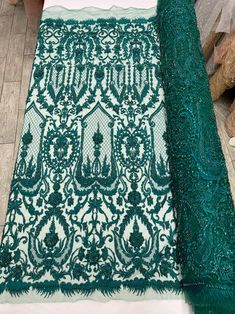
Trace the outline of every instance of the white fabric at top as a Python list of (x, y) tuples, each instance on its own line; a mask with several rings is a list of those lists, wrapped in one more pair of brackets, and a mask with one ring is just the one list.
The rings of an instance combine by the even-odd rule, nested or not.
[(79, 16), (79, 20), (82, 21), (91, 19), (95, 20), (101, 18), (124, 18), (131, 19), (144, 18), (148, 18), (152, 17), (156, 15), (156, 7), (144, 9), (142, 8), (125, 8), (113, 6), (111, 8), (107, 9), (91, 7), (87, 7), (79, 9), (69, 9), (59, 6), (54, 6), (48, 8), (43, 11), (42, 19), (53, 18), (57, 19), (57, 18), (65, 20), (70, 19), (77, 19)]
[(45, 0), (44, 7), (44, 9), (46, 9), (53, 6), (60, 6), (64, 7), (68, 9), (81, 9), (85, 7), (95, 7), (99, 8), (108, 9), (112, 7), (112, 6), (116, 6), (124, 8), (132, 7), (139, 8), (145, 8), (145, 9), (153, 7), (157, 5), (157, 0)]

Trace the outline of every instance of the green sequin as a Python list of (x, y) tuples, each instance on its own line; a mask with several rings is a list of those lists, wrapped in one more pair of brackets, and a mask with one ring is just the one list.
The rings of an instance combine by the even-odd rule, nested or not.
[(177, 254), (182, 272), (182, 285), (188, 301), (194, 305), (197, 313), (234, 313), (235, 305), (235, 212), (228, 180), (227, 171), (216, 126), (215, 116), (211, 99), (208, 78), (205, 68), (205, 64), (201, 47), (194, 8), (194, 0), (159, 0), (158, 12), (159, 22), (159, 36), (161, 45), (161, 62), (164, 86), (167, 115), (167, 136), (170, 171), (172, 178), (172, 186), (173, 200), (177, 215)]

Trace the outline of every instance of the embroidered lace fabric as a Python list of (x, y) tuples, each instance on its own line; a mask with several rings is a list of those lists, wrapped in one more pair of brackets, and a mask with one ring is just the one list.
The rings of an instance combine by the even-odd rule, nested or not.
[(182, 271), (182, 286), (187, 298), (195, 307), (195, 313), (234, 313), (235, 302), (235, 226), (234, 207), (229, 186), (226, 168), (220, 142), (218, 135), (206, 71), (202, 54), (194, 9), (194, 1), (182, 0), (161, 0), (158, 6), (161, 53), (161, 61), (167, 113), (167, 133), (168, 151), (172, 181), (173, 202), (177, 213), (177, 255)]
[(28, 98), (23, 131), (13, 178), (0, 258), (0, 298), (27, 296), (37, 293), (44, 298), (60, 294), (60, 298), (68, 301), (74, 296), (91, 296), (98, 291), (102, 295), (110, 298), (127, 290), (138, 298), (147, 296), (151, 289), (153, 297), (167, 291), (177, 294), (183, 291), (197, 313), (233, 313), (235, 257), (234, 252), (234, 211), (225, 164), (217, 131), (192, 0), (163, 0), (159, 3), (157, 15), (147, 18), (68, 19), (46, 18), (41, 23)]
[(164, 292), (180, 293), (180, 279), (179, 266), (176, 261), (176, 215), (172, 202), (169, 167), (165, 140), (166, 118), (160, 66), (160, 55), (158, 33), (158, 21), (155, 17), (132, 19), (111, 18), (105, 19), (43, 19), (41, 23), (28, 98), (23, 130), (11, 188), (7, 216), (1, 248), (1, 260), (0, 291), (5, 297), (37, 292), (45, 297), (57, 294), (66, 298), (73, 296), (89, 296), (98, 291), (107, 297), (126, 290), (137, 295), (152, 291), (152, 296)]

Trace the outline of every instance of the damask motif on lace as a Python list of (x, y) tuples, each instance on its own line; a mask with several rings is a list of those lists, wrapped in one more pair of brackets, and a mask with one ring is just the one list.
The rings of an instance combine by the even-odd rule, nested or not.
[(103, 20), (82, 22), (45, 19), (41, 24), (28, 99), (23, 132), (12, 184), (0, 258), (0, 292), (7, 291), (16, 296), (33, 288), (42, 294), (49, 295), (59, 291), (67, 295), (78, 293), (89, 294), (98, 289), (105, 294), (112, 294), (124, 286), (132, 291), (143, 292), (150, 287), (158, 291), (172, 290), (177, 292), (180, 286), (179, 268), (176, 262), (176, 236), (175, 229), (176, 217), (172, 202), (170, 186), (171, 181), (165, 142), (165, 118), (164, 95), (161, 80), (159, 46), (156, 18), (146, 20)]

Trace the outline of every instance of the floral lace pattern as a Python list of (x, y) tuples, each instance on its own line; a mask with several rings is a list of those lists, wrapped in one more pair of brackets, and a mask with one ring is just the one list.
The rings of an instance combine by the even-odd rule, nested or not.
[[(226, 167), (216, 127), (216, 123), (209, 88), (208, 80), (204, 64), (194, 10), (194, 2), (187, 0), (161, 0), (158, 9), (160, 23), (159, 30), (161, 53), (161, 61), (165, 93), (166, 97), (168, 153), (172, 178), (172, 190), (174, 203), (177, 213), (177, 257), (182, 269), (182, 282), (184, 290), (190, 302), (199, 307), (198, 313), (234, 313), (235, 306), (231, 305), (235, 297), (235, 213), (229, 186)], [(200, 307), (204, 308), (205, 312), (201, 312)]]
[(161, 77), (159, 46), (156, 18), (146, 20), (118, 20), (114, 19), (80, 22), (73, 20), (44, 20), (41, 24), (28, 99), (23, 132), (12, 184), (0, 258), (0, 293), (6, 291), (16, 296), (33, 289), (46, 297), (58, 291), (68, 296), (78, 293), (86, 295), (98, 290), (107, 295), (117, 292), (123, 287), (140, 294), (150, 287), (157, 291), (180, 291), (179, 267), (176, 261), (176, 219), (170, 187), (171, 180), (165, 142), (165, 108)]
[(4, 235), (1, 246), (0, 265), (0, 293), (9, 292), (13, 297), (33, 290), (47, 297), (59, 291), (66, 296), (77, 294), (89, 295), (97, 290), (109, 296), (125, 288), (133, 292), (144, 293), (149, 287), (159, 292), (168, 291), (184, 291), (188, 301), (194, 305), (195, 313), (234, 314), (235, 284), (235, 217), (225, 164), (218, 135), (200, 43), (192, 0), (160, 0), (158, 7), (158, 17), (149, 19), (109, 19), (78, 22), (73, 20), (44, 20), (41, 25), (27, 104), (24, 127), (12, 183)]

